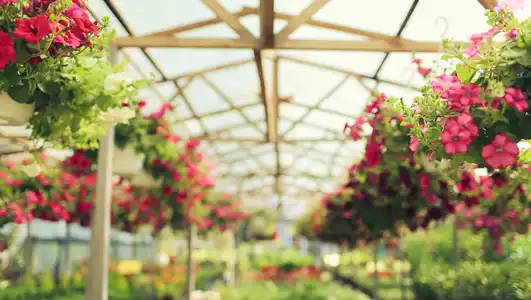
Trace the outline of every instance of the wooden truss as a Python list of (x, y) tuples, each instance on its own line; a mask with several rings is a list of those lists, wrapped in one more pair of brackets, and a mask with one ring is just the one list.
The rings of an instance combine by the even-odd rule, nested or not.
[[(308, 122), (308, 116), (313, 112), (320, 112), (343, 118), (352, 116), (343, 112), (334, 111), (321, 107), (322, 103), (333, 96), (347, 80), (355, 80), (371, 95), (375, 89), (365, 84), (367, 80), (413, 90), (417, 87), (379, 78), (382, 67), (391, 52), (441, 52), (440, 43), (408, 40), (400, 36), (420, 0), (414, 0), (396, 35), (389, 35), (313, 19), (314, 15), (332, 0), (315, 0), (298, 15), (276, 12), (274, 0), (260, 0), (259, 7), (244, 7), (238, 12), (230, 12), (216, 0), (199, 0), (214, 13), (216, 17), (142, 36), (136, 36), (112, 0), (103, 0), (130, 36), (118, 38), (115, 43), (118, 48), (140, 48), (147, 58), (161, 75), (161, 79), (151, 88), (158, 93), (163, 101), (180, 101), (191, 113), (190, 117), (180, 118), (180, 122), (197, 122), (203, 133), (194, 137), (203, 140), (218, 166), (226, 171), (219, 174), (219, 178), (231, 178), (240, 183), (256, 178), (273, 177), (272, 190), (281, 197), (284, 184), (282, 178), (288, 176), (306, 178), (319, 182), (325, 180), (338, 180), (340, 175), (332, 170), (339, 164), (348, 162), (357, 153), (349, 153), (352, 142), (347, 141), (340, 128), (333, 130)], [(224, 64), (171, 77), (167, 77), (145, 48), (199, 48), (222, 49), (248, 49), (253, 51), (253, 58)], [(310, 106), (296, 101), (296, 97), (279, 94), (279, 66), (285, 62), (302, 65), (342, 75), (341, 79), (314, 105)], [(276, 53), (277, 49), (354, 51), (385, 52), (385, 57), (374, 76), (368, 76), (334, 66)], [(256, 69), (260, 89), (255, 102), (238, 105), (214, 82), (208, 78), (208, 74), (253, 64)], [(228, 107), (218, 111), (201, 114), (196, 111), (187, 96), (186, 89), (194, 80), (199, 80), (220, 97)], [(351, 40), (303, 40), (291, 38), (292, 34), (303, 25), (330, 30), (359, 38)], [(181, 37), (182, 33), (223, 23), (237, 33), (238, 39), (229, 39), (216, 37), (206, 38)], [(203, 119), (236, 112), (246, 122), (209, 131)], [(327, 174), (318, 176), (309, 172), (294, 172), (298, 162), (308, 155), (312, 155), (312, 160), (330, 166)], [(301, 126), (306, 126), (324, 132), (325, 136), (317, 138), (290, 138), (289, 134)], [(284, 104), (305, 109), (307, 113), (295, 120), (288, 120), (278, 112)], [(241, 18), (252, 15), (260, 17), (260, 36), (256, 36), (240, 23)], [(231, 131), (243, 128), (252, 128), (264, 136), (260, 138), (236, 138), (231, 136)], [(157, 91), (157, 84), (169, 82), (175, 86), (176, 92), (170, 99), (166, 99)], [(243, 111), (258, 107), (263, 108), (265, 119), (252, 121)], [(242, 175), (235, 175), (235, 167), (248, 162), (254, 164), (259, 172), (249, 171)], [(281, 161), (282, 151), (290, 147), (298, 150), (289, 153), (296, 157), (289, 165)], [(257, 153), (264, 146), (264, 155), (270, 154), (274, 156), (273, 165), (267, 165)], [(318, 150), (318, 143), (333, 143), (338, 147), (330, 151)], [(484, 8), (494, 9), (496, 0), (477, 0)], [(274, 30), (276, 20), (286, 21), (287, 25), (277, 34)], [(280, 121), (289, 121), (291, 125), (279, 135), (279, 125)], [(272, 71), (269, 78), (264, 71), (265, 60), (272, 64)], [(236, 150), (222, 151), (223, 145), (236, 145)], [(257, 192), (243, 189), (240, 184), (238, 190), (249, 195)], [(308, 188), (301, 188), (301, 193), (308, 195)], [(141, 69), (132, 65), (139, 73), (143, 73)]]

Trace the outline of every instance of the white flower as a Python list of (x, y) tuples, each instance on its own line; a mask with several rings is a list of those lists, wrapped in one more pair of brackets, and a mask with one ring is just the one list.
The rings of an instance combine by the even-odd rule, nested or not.
[(202, 291), (200, 290), (196, 290), (191, 293), (191, 299), (189, 300), (202, 300), (204, 299), (204, 295)]
[(85, 57), (82, 61), (83, 66), (88, 69), (95, 67), (99, 61), (99, 59), (91, 57)]
[(23, 166), (22, 169), (22, 170), (27, 176), (31, 177), (35, 177), (42, 171), (40, 166), (37, 164), (31, 163), (33, 164)]
[(203, 295), (203, 299), (208, 300), (220, 300), (221, 298), (220, 293), (215, 291), (205, 291)]
[(136, 115), (134, 110), (130, 108), (126, 107), (119, 108), (112, 108), (108, 110), (101, 113), (98, 117), (98, 122), (107, 124), (113, 126), (119, 123), (126, 123)]
[(133, 82), (133, 81), (131, 77), (130, 77), (125, 73), (117, 73), (109, 75), (105, 80), (104, 83), (104, 87), (105, 91), (112, 94), (112, 93), (116, 93), (122, 90), (126, 85), (134, 83)]

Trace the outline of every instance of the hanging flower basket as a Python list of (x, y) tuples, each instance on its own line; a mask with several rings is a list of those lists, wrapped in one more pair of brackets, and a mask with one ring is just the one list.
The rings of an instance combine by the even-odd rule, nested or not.
[(135, 186), (152, 188), (150, 187), (161, 187), (162, 183), (162, 179), (156, 179), (151, 176), (151, 175), (144, 171), (141, 171), (141, 172), (135, 175), (132, 179), (132, 184)]
[(123, 149), (115, 148), (114, 152), (113, 163), (113, 169), (115, 173), (122, 175), (129, 175), (139, 173), (141, 172), (144, 164), (145, 159), (145, 155), (136, 153), (135, 150), (129, 147)]
[(6, 93), (0, 93), (0, 107), (3, 107), (0, 111), (0, 125), (15, 126), (20, 126), (25, 124), (29, 121), (32, 116), (34, 109), (34, 105), (30, 104), (25, 104), (19, 103), (15, 101)]

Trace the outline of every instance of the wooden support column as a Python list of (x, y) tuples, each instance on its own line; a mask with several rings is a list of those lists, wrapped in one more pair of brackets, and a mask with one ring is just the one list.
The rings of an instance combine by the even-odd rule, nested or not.
[[(114, 152), (114, 127), (110, 127), (107, 131), (107, 135), (101, 138), (99, 145), (98, 162), (98, 172), (95, 209), (94, 208), (92, 219), (89, 264), (89, 275), (85, 299), (88, 300), (108, 300), (108, 274), (109, 256), (108, 252), (109, 248), (110, 221), (111, 207), (112, 177), (112, 160)], [(118, 51), (112, 48), (110, 58), (111, 63), (117, 63), (118, 57)]]

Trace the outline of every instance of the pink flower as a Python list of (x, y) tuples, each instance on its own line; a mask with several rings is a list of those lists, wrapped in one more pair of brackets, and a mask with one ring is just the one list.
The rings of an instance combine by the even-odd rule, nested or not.
[(420, 141), (413, 136), (412, 137), (411, 135), (410, 140), (409, 148), (411, 152), (416, 152), (420, 144)]
[(51, 22), (49, 22), (48, 15), (44, 14), (32, 18), (28, 18), (20, 19), (16, 20), (16, 27), (14, 31), (13, 30), (13, 35), (18, 38), (23, 39), (30, 43), (39, 43), (44, 37), (52, 32)]
[(516, 38), (518, 35), (518, 29), (514, 28), (511, 29), (511, 30), (506, 33), (505, 32), (505, 36), (509, 39), (516, 39)]
[(456, 76), (448, 75), (441, 75), (432, 80), (432, 89), (437, 92), (440, 92), (442, 98), (447, 99), (448, 97), (448, 92), (460, 87), (461, 85), (458, 78)]
[(446, 121), (441, 137), (441, 141), (446, 152), (449, 154), (466, 153), (470, 144), (478, 135), (479, 130), (477, 126), (474, 122), (471, 115), (467, 113), (462, 113), (461, 115), (450, 118)]
[(461, 86), (459, 89), (455, 89), (448, 92), (450, 97), (449, 102), (451, 110), (461, 110), (466, 109), (472, 105), (474, 105), (482, 103), (482, 100), (480, 96), (481, 87), (473, 83), (469, 83), (469, 84)]
[(512, 165), (516, 163), (517, 158), (519, 154), (519, 150), (516, 143), (511, 140), (506, 136), (498, 133), (489, 145), (484, 146), (481, 154), (486, 163), (490, 166), (494, 168), (500, 169), (505, 168)]
[(202, 187), (209, 188), (215, 186), (215, 179), (211, 177), (202, 177), (198, 179), (197, 178), (197, 183)]
[(495, 12), (499, 12), (502, 10), (507, 10), (514, 11), (523, 9), (524, 5), (524, 0), (500, 0), (495, 8)]
[(507, 88), (505, 92), (505, 94), (504, 98), (508, 104), (516, 108), (518, 111), (523, 112), (527, 110), (528, 109), (528, 105), (527, 101), (525, 97), (520, 89), (512, 88)]
[(200, 141), (199, 140), (191, 139), (187, 141), (186, 146), (187, 150), (189, 151), (193, 151), (200, 145)]
[(432, 69), (430, 68), (420, 67), (420, 66), (417, 68), (417, 72), (424, 77), (427, 77), (432, 71)]

